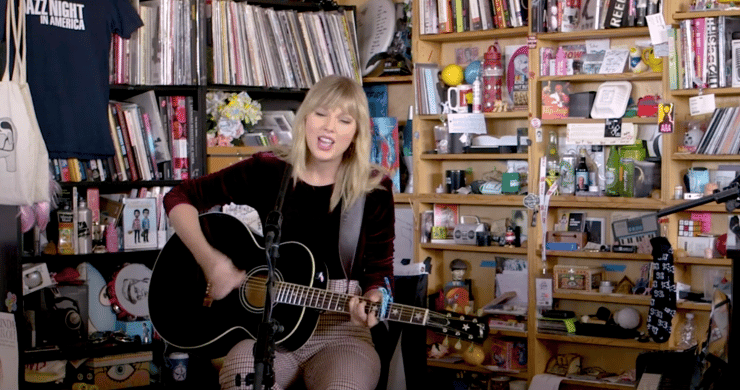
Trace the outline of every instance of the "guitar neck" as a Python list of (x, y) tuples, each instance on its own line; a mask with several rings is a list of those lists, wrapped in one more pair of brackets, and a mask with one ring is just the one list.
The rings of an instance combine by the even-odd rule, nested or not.
[[(278, 282), (275, 297), (278, 303), (282, 303), (316, 309), (345, 313), (349, 313), (349, 300), (355, 296), (296, 284), (283, 282)], [(394, 303), (390, 303), (383, 319), (419, 325), (427, 325), (430, 310), (422, 308), (406, 305)], [(374, 311), (379, 314), (380, 307), (380, 303), (370, 301), (362, 297), (357, 297), (362, 301), (366, 302), (366, 312)]]

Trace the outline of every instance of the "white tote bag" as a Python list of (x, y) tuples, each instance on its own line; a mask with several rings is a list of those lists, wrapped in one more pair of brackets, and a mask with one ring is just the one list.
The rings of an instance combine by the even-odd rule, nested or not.
[[(15, 1), (7, 1), (8, 7), (6, 17), (6, 66), (0, 85), (0, 205), (30, 205), (37, 202), (46, 202), (50, 201), (49, 180), (49, 156), (36, 117), (26, 76), (25, 1), (19, 1), (19, 9), (15, 9)], [(10, 45), (15, 42), (15, 58), (12, 75), (10, 73)]]

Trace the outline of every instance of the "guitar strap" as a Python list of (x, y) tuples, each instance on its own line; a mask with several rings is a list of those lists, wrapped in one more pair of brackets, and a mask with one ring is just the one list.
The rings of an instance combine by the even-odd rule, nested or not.
[(365, 195), (362, 195), (347, 209), (343, 212), (340, 218), (339, 237), (339, 254), (345, 274), (346, 279), (349, 281), (351, 278), (353, 265), (363, 217), (365, 200)]

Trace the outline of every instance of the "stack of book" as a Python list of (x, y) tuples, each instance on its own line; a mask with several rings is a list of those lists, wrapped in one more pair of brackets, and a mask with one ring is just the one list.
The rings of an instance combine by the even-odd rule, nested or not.
[[(561, 319), (541, 318), (537, 318), (537, 329), (539, 333), (558, 334), (564, 334), (575, 333), (575, 326), (573, 322), (575, 320), (574, 318), (568, 319)], [(568, 324), (570, 321), (570, 329)]]
[(308, 88), (327, 75), (340, 74), (362, 82), (360, 71), (354, 11), (347, 9), (336, 11), (297, 12), (293, 10), (278, 10), (251, 5), (245, 2), (213, 1), (212, 8), (213, 65), (212, 83), (219, 84), (261, 86), (280, 88)]
[(197, 113), (193, 109), (193, 98), (189, 96), (164, 96), (157, 98), (152, 90), (123, 101), (110, 101), (108, 107), (109, 128), (115, 152), (113, 156), (86, 160), (71, 158), (50, 160), (51, 167), (55, 180), (62, 182), (100, 181), (181, 180), (200, 176), (203, 157), (201, 150), (196, 143), (188, 140), (200, 139), (197, 133)]
[(485, 30), (526, 26), (528, 21), (528, 2), (524, 0), (422, 0), (419, 8), (420, 18), (421, 34), (433, 34)]

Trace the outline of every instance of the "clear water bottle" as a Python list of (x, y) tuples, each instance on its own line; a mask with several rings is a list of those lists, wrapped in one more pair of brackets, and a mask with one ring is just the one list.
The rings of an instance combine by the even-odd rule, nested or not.
[(697, 340), (695, 334), (696, 329), (694, 319), (694, 314), (689, 312), (686, 316), (686, 320), (682, 327), (679, 335), (679, 339), (677, 347), (682, 350), (690, 348), (697, 344)]

